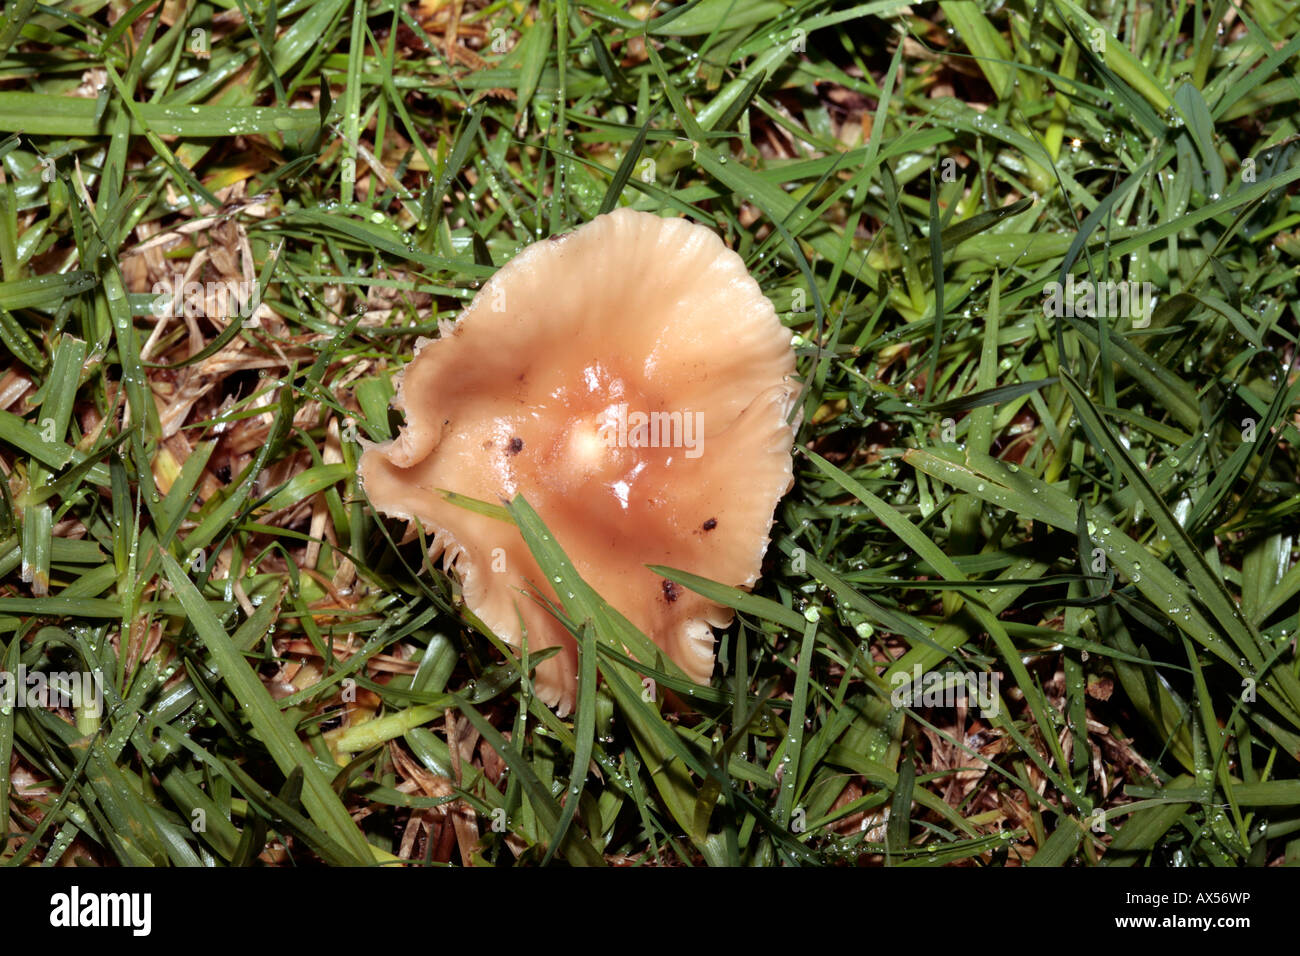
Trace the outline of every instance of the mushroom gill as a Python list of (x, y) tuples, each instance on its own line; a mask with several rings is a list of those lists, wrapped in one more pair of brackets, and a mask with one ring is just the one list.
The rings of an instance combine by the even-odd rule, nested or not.
[(534, 243), (497, 272), (439, 339), (421, 341), (402, 375), (393, 404), (406, 413), (406, 424), (397, 440), (366, 449), (359, 466), (362, 483), (375, 508), (390, 515), (419, 520), (433, 536), (433, 547), (459, 576), (468, 609), (516, 648), (525, 630), (530, 652), (558, 645), (562, 651), (538, 667), (534, 687), (541, 698), (564, 714), (573, 707), (577, 680), (577, 651), (569, 632), (530, 594), (556, 597), (515, 527), (444, 500), (443, 489), (490, 502), (525, 495), (583, 577), (697, 682), (708, 683), (714, 663), (713, 628), (729, 625), (733, 612), (652, 573), (646, 565), (668, 565), (738, 587), (752, 587), (758, 576), (777, 502), (792, 484), (790, 411), (799, 392), (789, 334), (739, 256), (704, 226), (620, 208), (554, 240)]

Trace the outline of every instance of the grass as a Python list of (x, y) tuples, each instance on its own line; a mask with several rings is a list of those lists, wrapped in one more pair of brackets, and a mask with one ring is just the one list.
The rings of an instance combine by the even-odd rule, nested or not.
[[(1283, 2), (1119, 4), (770, 0), (648, 4), (305, 0), (276, 4), (8, 0), (0, 36), (0, 597), (0, 671), (96, 674), (106, 706), (0, 708), (0, 862), (9, 865), (735, 864), (1278, 866), (1300, 861), (1300, 610), (1296, 140), (1300, 7)], [(519, 248), (623, 204), (707, 223), (742, 255), (793, 333), (805, 388), (794, 488), (779, 506), (764, 576), (753, 595), (667, 568), (656, 571), (738, 610), (710, 686), (695, 686), (582, 580), (525, 498), (505, 509), (558, 589), (583, 662), (576, 713), (560, 720), (529, 693), (532, 667), (458, 604), (458, 589), (400, 524), (376, 517), (355, 482), (359, 442), (395, 435), (390, 375)], [(1157, 301), (1150, 317), (1045, 316), (1045, 295), (1072, 280), (1150, 283)], [(923, 672), (996, 677), (994, 707), (890, 700), (898, 678)], [(158, 314), (159, 284), (178, 273), (207, 287), (194, 314)], [(683, 702), (667, 711), (641, 692), (648, 676)]]

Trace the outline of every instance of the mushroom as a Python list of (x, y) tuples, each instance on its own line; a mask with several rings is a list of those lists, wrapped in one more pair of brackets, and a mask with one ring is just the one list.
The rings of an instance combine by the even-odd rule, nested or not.
[(714, 665), (714, 629), (729, 625), (732, 611), (651, 572), (646, 565), (666, 565), (737, 587), (751, 588), (758, 577), (777, 502), (792, 486), (790, 414), (799, 393), (790, 336), (740, 258), (709, 229), (686, 221), (622, 209), (523, 250), (487, 282), (455, 323), (443, 325), (439, 339), (417, 341), (414, 360), (402, 371), (393, 403), (407, 418), (397, 440), (367, 447), (359, 464), (362, 484), (375, 508), (391, 516), (419, 520), (432, 535), (432, 549), (460, 578), (465, 605), (494, 631), (517, 648), (525, 634), (530, 652), (559, 645), (562, 651), (539, 665), (533, 685), (540, 698), (564, 715), (574, 707), (578, 653), (571, 635), (534, 596), (557, 599), (516, 527), (448, 501), (447, 490), (487, 502), (526, 496), (587, 581), (698, 683), (708, 683)]

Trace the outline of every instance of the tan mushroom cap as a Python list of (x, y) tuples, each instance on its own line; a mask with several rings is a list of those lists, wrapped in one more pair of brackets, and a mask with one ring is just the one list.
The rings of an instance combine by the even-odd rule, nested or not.
[(758, 577), (777, 502), (792, 484), (790, 411), (799, 392), (789, 334), (741, 260), (709, 228), (621, 208), (554, 240), (534, 243), (497, 272), (440, 339), (417, 343), (416, 356), (403, 372), (394, 405), (406, 413), (406, 425), (397, 440), (366, 449), (359, 466), (363, 486), (376, 508), (390, 515), (419, 520), (460, 578), (466, 605), (502, 638), (519, 647), (523, 623), (530, 652), (558, 645), (563, 651), (539, 666), (534, 686), (541, 699), (567, 714), (576, 696), (577, 651), (568, 631), (529, 595), (536, 589), (552, 601), (557, 597), (515, 527), (447, 502), (440, 488), (490, 502), (524, 494), (587, 581), (699, 683), (709, 682), (714, 664), (713, 628), (729, 625), (732, 611), (656, 576), (645, 565), (667, 565), (734, 586), (750, 587)]

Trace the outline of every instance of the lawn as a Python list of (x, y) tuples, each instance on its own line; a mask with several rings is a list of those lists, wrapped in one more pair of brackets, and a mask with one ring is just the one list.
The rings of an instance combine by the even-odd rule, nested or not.
[[(705, 0), (631, 5), (607, 0), (198, 0), (7, 0), (0, 30), (0, 676), (0, 817), (0, 863), (150, 866), (443, 865), (1281, 866), (1300, 862), (1300, 370), (1298, 364), (1300, 4), (1204, 2)], [(356, 478), (362, 446), (398, 435), (393, 378), (519, 250), (622, 206), (705, 224), (740, 255), (790, 332), (801, 383), (792, 490), (778, 504), (762, 575), (752, 592), (663, 568), (679, 586), (736, 609), (708, 685), (695, 685), (583, 579), (530, 501), (462, 503), (513, 522), (558, 593), (581, 658), (575, 711), (561, 718), (532, 692), (532, 667), (464, 605), (459, 579), (428, 554), (431, 530), (379, 514)]]

